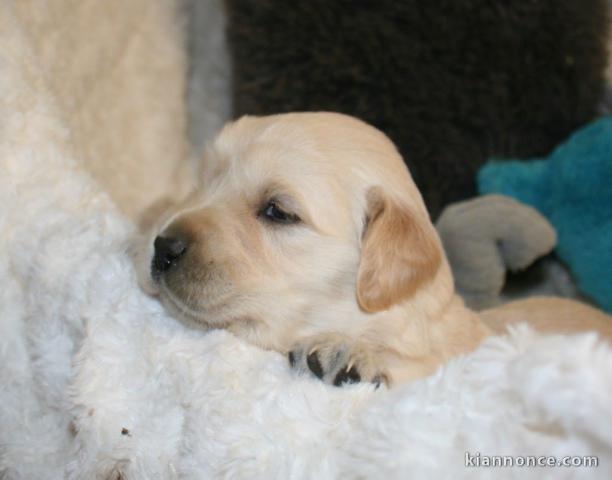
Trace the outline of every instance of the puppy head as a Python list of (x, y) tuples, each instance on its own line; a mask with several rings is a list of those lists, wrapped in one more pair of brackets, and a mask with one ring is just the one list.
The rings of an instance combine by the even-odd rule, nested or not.
[(408, 303), (438, 274), (444, 254), (420, 196), (396, 148), (381, 132), (354, 118), (332, 113), (300, 113), (257, 118), (247, 116), (225, 127), (207, 152), (200, 188), (163, 218), (146, 241), (140, 270), (143, 283), (156, 293), (171, 312), (185, 320), (206, 325), (226, 327), (265, 347), (282, 349), (299, 334), (342, 325), (341, 318), (349, 322), (365, 322), (370, 314)]

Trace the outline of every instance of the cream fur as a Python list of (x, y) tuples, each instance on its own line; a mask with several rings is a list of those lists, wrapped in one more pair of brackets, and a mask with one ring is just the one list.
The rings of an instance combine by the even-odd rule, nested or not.
[[(286, 353), (297, 343), (328, 333), (343, 334), (348, 344), (359, 341), (385, 377), (398, 382), (428, 374), (449, 357), (473, 349), (488, 332), (454, 294), (451, 272), (419, 193), (393, 144), (380, 132), (358, 120), (334, 113), (282, 115), (259, 118), (246, 117), (225, 127), (206, 153), (200, 188), (160, 219), (137, 247), (137, 265), (145, 291), (159, 293), (167, 308), (176, 316), (207, 327), (223, 327), (254, 344)], [(401, 213), (406, 209), (406, 223), (392, 247), (386, 233), (374, 237), (371, 249), (363, 235), (367, 196), (376, 186), (381, 200)], [(412, 275), (405, 298), (391, 298), (385, 308), (365, 309), (358, 303), (360, 275), (367, 270), (371, 280), (367, 296), (394, 265), (399, 275)], [(185, 259), (157, 283), (152, 281), (150, 268), (155, 236), (179, 235), (189, 238), (190, 246)], [(262, 199), (279, 196), (288, 198), (289, 207), (304, 220), (299, 226), (275, 228), (256, 218)], [(372, 270), (384, 248), (408, 253), (402, 257), (391, 256), (376, 271)], [(392, 216), (387, 220), (372, 219), (371, 230), (382, 220), (394, 231), (399, 223)], [(394, 291), (392, 278), (381, 292)], [(365, 252), (371, 252), (372, 262), (367, 262)]]
[(21, 0), (3, 2), (0, 11), (5, 30), (8, 25), (19, 30), (30, 50), (31, 59), (41, 86), (56, 102), (66, 129), (70, 132), (70, 142), (76, 157), (101, 184), (126, 214), (136, 216), (159, 198), (172, 194), (192, 176), (181, 170), (187, 154), (186, 143), (185, 73), (186, 67), (182, 29), (177, 16), (178, 2), (171, 0), (112, 0), (56, 1)]
[[(344, 115), (320, 112), (243, 118), (226, 126), (207, 150), (199, 187), (184, 201), (178, 203), (136, 244), (137, 264), (144, 290), (158, 295), (172, 315), (205, 328), (222, 327), (256, 345), (290, 355), (295, 368), (308, 372), (308, 357), (316, 351), (325, 382), (333, 383), (344, 367), (355, 367), (361, 380), (378, 381), (382, 378), (394, 384), (428, 375), (451, 357), (474, 350), (491, 332), (487, 324), (495, 320), (494, 310), (481, 319), (455, 294), (452, 275), (439, 238), (429, 218), (419, 192), (394, 145), (381, 132), (356, 119)], [(517, 317), (529, 320), (531, 311), (550, 326), (565, 330), (559, 313), (566, 308), (561, 300), (542, 299), (512, 304)], [(175, 265), (156, 277), (151, 270), (155, 237), (180, 238), (188, 248)], [(596, 311), (576, 304), (575, 326), (604, 332), (612, 321)], [(261, 216), (261, 208), (272, 200), (301, 221), (290, 225), (272, 224)]]

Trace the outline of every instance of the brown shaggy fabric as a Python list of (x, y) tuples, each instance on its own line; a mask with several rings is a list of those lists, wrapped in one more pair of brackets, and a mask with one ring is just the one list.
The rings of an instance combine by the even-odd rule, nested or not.
[(606, 59), (605, 41), (609, 20), (606, 0), (227, 0), (228, 34), (233, 60), (233, 92), (234, 116), (308, 110), (340, 111), (362, 118), (385, 131), (398, 144), (434, 218), (446, 204), (474, 195), (474, 174), (489, 156), (525, 156), (544, 155), (571, 132), (594, 117), (602, 97)]

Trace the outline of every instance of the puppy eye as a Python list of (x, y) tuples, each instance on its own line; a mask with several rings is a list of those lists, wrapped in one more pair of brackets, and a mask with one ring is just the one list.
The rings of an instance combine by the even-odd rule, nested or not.
[(262, 209), (258, 215), (262, 217), (271, 222), (282, 224), (294, 224), (300, 222), (300, 218), (296, 215), (285, 211), (274, 201), (269, 201)]

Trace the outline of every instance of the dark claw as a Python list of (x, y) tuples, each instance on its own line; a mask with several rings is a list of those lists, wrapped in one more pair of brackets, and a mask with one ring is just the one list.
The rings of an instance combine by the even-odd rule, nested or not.
[(314, 375), (320, 379), (322, 379), (324, 374), (322, 366), (320, 362), (316, 351), (307, 356), (307, 365)]
[(296, 361), (294, 352), (292, 351), (291, 350), (288, 354), (288, 360), (291, 367), (294, 367), (295, 365), (295, 361)]
[(333, 382), (334, 386), (340, 386), (346, 383), (350, 384), (352, 383), (356, 383), (360, 382), (361, 378), (359, 373), (356, 368), (353, 366), (349, 369), (345, 367), (339, 371), (335, 378)]
[(388, 386), (388, 381), (387, 377), (383, 374), (378, 374), (372, 379), (372, 383), (375, 385), (375, 389), (377, 389), (383, 384)]

